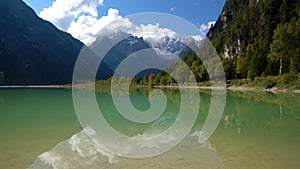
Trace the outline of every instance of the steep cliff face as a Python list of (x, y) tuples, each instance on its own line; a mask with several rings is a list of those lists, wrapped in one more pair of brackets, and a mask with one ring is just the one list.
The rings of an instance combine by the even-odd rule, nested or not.
[(222, 13), (219, 17), (215, 25), (209, 31), (207, 35), (216, 47), (217, 51), (221, 54), (223, 58), (228, 58), (232, 59), (235, 57), (241, 57), (246, 55), (247, 50), (251, 50), (251, 45), (255, 43), (259, 37), (263, 37), (266, 41), (270, 42), (272, 39), (273, 32), (276, 27), (276, 25), (279, 21), (278, 17), (273, 14), (278, 12), (279, 7), (280, 8), (280, 0), (265, 1), (253, 0), (227, 0), (223, 9)]
[(252, 71), (253, 75), (258, 76), (262, 75), (263, 73), (268, 74), (272, 74), (271, 69), (278, 67), (278, 63), (271, 59), (270, 60), (269, 54), (271, 51), (271, 46), (274, 40), (274, 31), (281, 25), (289, 25), (296, 28), (299, 22), (300, 6), (300, 2), (297, 0), (227, 0), (223, 9), (223, 10), (216, 23), (209, 31), (207, 36), (212, 42), (222, 58), (232, 60), (236, 69), (239, 58), (246, 58), (249, 63), (247, 66), (247, 71)]

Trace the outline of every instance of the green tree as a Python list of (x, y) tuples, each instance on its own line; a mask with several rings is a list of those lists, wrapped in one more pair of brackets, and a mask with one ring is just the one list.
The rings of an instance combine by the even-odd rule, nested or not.
[(148, 85), (148, 77), (146, 75), (143, 77), (142, 84), (143, 85), (145, 86)]
[(254, 70), (250, 69), (251, 70), (248, 70), (247, 74), (247, 78), (251, 80), (252, 82), (254, 80), (255, 76), (257, 76)]
[(283, 72), (283, 64), (286, 60), (289, 53), (287, 44), (288, 37), (286, 34), (286, 26), (282, 25), (279, 25), (275, 31), (274, 30), (273, 42), (270, 46), (270, 52), (268, 56), (271, 60), (275, 61), (279, 61), (280, 65), (279, 70), (279, 74), (280, 76)]
[(282, 0), (282, 3), (280, 7), (279, 12), (280, 22), (282, 23), (286, 23), (288, 20), (288, 13), (291, 11), (288, 11), (288, 8), (286, 0)]
[(234, 60), (232, 59), (224, 59), (222, 62), (222, 63), (225, 73), (227, 79), (231, 79), (235, 78), (235, 73)]
[(199, 73), (200, 81), (207, 81), (209, 79), (207, 70), (206, 69), (204, 65), (202, 63), (199, 67)]
[(299, 59), (300, 43), (299, 39), (300, 35), (299, 30), (300, 28), (295, 21), (291, 21), (290, 24), (278, 25), (274, 32), (273, 41), (271, 45), (270, 46), (270, 51), (268, 55), (268, 56), (271, 61), (275, 61), (279, 62), (279, 75), (280, 75), (289, 71), (290, 68), (290, 72), (297, 72), (299, 71), (297, 67), (299, 64)]
[(188, 81), (189, 75), (190, 74), (188, 70), (190, 69), (186, 69), (183, 63), (181, 64), (180, 62), (176, 68), (173, 73), (174, 73), (175, 80), (176, 78), (180, 84), (181, 82), (182, 84), (187, 81)]
[(0, 79), (3, 79), (4, 77), (4, 72), (2, 71), (0, 71)]
[(4, 72), (2, 71), (0, 71), (0, 81), (1, 83), (4, 79)]
[(240, 75), (241, 78), (247, 78), (248, 69), (249, 65), (249, 63), (246, 57), (242, 57), (238, 59), (237, 62), (236, 72)]
[(148, 86), (151, 87), (153, 85), (155, 84), (153, 83), (155, 78), (155, 74), (154, 73), (150, 73), (148, 79)]
[(198, 61), (194, 61), (191, 66), (191, 70), (193, 74), (194, 78), (195, 76), (196, 81), (200, 81), (200, 75), (199, 77), (200, 71), (200, 66)]
[[(288, 30), (290, 35), (289, 37), (290, 39), (288, 42), (291, 49), (290, 54), (290, 62), (289, 69), (290, 73), (294, 73), (295, 74), (300, 72), (300, 16), (297, 21), (296, 18), (292, 18), (288, 26)], [(299, 4), (300, 6), (300, 1)]]
[(172, 76), (171, 75), (167, 75), (166, 80), (168, 85), (169, 84), (174, 83), (175, 82)]
[(158, 73), (153, 82), (153, 85), (159, 85), (162, 77), (162, 73)]
[(167, 85), (168, 81), (167, 76), (165, 75), (161, 77), (160, 81), (160, 85)]

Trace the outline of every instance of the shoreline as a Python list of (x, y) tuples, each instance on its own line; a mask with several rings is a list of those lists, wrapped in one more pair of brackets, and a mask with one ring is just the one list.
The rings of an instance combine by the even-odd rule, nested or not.
[[(275, 87), (268, 89), (261, 88), (257, 87), (237, 86), (228, 86), (227, 85), (226, 90), (233, 91), (247, 91), (264, 92), (281, 93), (295, 93), (300, 94), (300, 90), (292, 90), (285, 88), (286, 89), (282, 89)], [(222, 87), (218, 87), (204, 86), (182, 86), (183, 88), (190, 89), (199, 89), (210, 90), (214, 89), (218, 90), (223, 89)], [(178, 88), (178, 86), (154, 86), (154, 88)]]
[(20, 88), (67, 88), (66, 86), (62, 85), (13, 85), (9, 86), (0, 86), (0, 89), (5, 89)]
[(300, 94), (300, 90), (296, 90), (288, 89), (289, 88), (282, 89), (275, 87), (267, 89), (263, 88), (254, 87), (240, 86), (231, 86), (226, 88), (231, 91), (261, 91), (265, 92), (280, 93), (295, 93)]
[[(274, 87), (269, 89), (265, 89), (256, 87), (238, 86), (228, 86), (227, 85), (226, 90), (233, 91), (250, 91), (263, 92), (282, 93), (295, 93), (300, 94), (300, 90), (292, 90), (285, 88), (286, 89), (281, 89)], [(82, 89), (86, 87), (81, 85), (80, 86), (64, 85), (12, 85), (10, 86), (0, 86), (0, 89), (10, 89), (17, 88), (22, 89), (20, 88), (39, 89), (47, 89), (45, 88), (52, 89), (70, 89), (74, 87), (77, 88)], [(224, 89), (221, 87), (201, 86), (181, 86), (182, 88), (189, 89), (199, 89), (210, 90), (214, 89), (219, 90)], [(153, 86), (153, 88), (180, 88), (177, 86)], [(86, 88), (89, 88), (87, 85)]]

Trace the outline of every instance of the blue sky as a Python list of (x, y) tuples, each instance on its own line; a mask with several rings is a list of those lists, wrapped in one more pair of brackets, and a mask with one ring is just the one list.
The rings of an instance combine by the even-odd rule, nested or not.
[[(121, 15), (124, 16), (135, 13), (146, 12), (158, 12), (169, 13), (183, 18), (191, 22), (197, 26), (208, 22), (217, 20), (218, 17), (221, 12), (223, 6), (226, 0), (104, 0), (104, 5), (100, 6), (98, 11), (100, 16), (107, 14), (108, 8), (114, 8), (119, 9)], [(39, 14), (43, 8), (47, 8), (52, 4), (54, 0), (23, 0)]]
[(195, 25), (199, 30), (199, 36), (194, 34), (183, 36), (193, 36), (196, 38), (203, 38), (211, 25), (216, 21), (222, 10), (225, 0), (23, 0), (30, 6), (31, 6), (40, 17), (51, 22), (58, 28), (71, 34), (76, 38), (87, 44), (92, 41), (93, 38), (102, 34), (110, 34), (117, 31), (123, 31), (134, 35), (140, 37), (156, 39), (165, 35), (172, 36), (179, 35), (173, 29), (166, 27), (161, 23), (160, 24), (154, 23), (134, 23), (127, 20), (126, 16), (132, 14), (146, 12), (156, 12), (172, 14), (188, 21)]

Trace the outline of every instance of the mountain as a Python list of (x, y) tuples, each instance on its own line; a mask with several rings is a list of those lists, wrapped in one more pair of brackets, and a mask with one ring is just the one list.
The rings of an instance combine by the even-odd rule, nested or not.
[[(130, 55), (144, 49), (154, 49), (153, 53), (149, 52), (149, 57), (153, 57), (160, 63), (162, 67), (166, 67), (178, 59), (173, 56), (184, 56), (191, 51), (187, 46), (186, 43), (190, 44), (196, 50), (200, 44), (200, 42), (191, 37), (185, 38), (164, 36), (155, 40), (145, 39), (121, 32), (118, 32), (111, 35), (98, 37), (94, 43), (88, 48), (84, 44), (67, 33), (59, 30), (49, 22), (43, 20), (36, 15), (34, 11), (21, 0), (2, 0), (0, 3), (0, 85), (39, 85), (62, 84), (67, 84), (72, 82), (73, 71), (78, 55), (84, 53), (86, 57), (85, 63), (81, 63), (82, 69), (82, 73), (88, 73), (93, 62), (92, 58), (99, 57), (104, 57), (103, 61), (100, 65), (96, 79), (106, 79), (112, 76), (114, 71), (121, 62)], [(157, 70), (153, 69), (141, 72), (138, 76), (143, 76), (147, 74), (160, 72)], [(79, 79), (82, 80), (91, 80), (89, 76), (88, 79)], [(108, 53), (103, 56), (103, 53)]]
[(189, 47), (186, 45), (190, 45), (194, 48), (198, 48), (197, 43), (192, 37), (185, 38), (177, 37), (173, 37), (165, 36), (155, 40), (151, 39), (146, 39), (146, 40), (152, 48), (156, 49), (159, 53), (166, 54), (171, 54), (180, 55), (181, 51)]
[[(201, 42), (197, 41), (191, 37), (184, 38), (178, 37), (169, 37), (167, 36), (159, 38), (147, 39), (142, 38), (144, 37), (138, 37), (121, 31), (108, 35), (103, 35), (96, 38), (96, 40), (88, 47), (91, 49), (98, 55), (103, 57), (103, 61), (111, 68), (109, 69), (115, 70), (121, 62), (129, 56), (139, 51), (147, 49), (153, 49), (147, 55), (156, 59), (155, 62), (159, 62), (162, 67), (166, 67), (170, 66), (170, 64), (175, 62), (178, 58), (173, 56), (180, 56), (184, 57), (182, 53), (188, 53), (191, 49), (187, 45), (187, 44), (196, 50), (200, 46)], [(142, 72), (137, 76), (142, 77), (151, 73), (156, 73), (161, 72), (155, 69), (152, 69)]]
[(127, 57), (137, 51), (145, 49), (150, 48), (149, 44), (144, 41), (143, 38), (139, 38), (130, 34), (122, 32), (116, 32), (112, 34), (105, 36), (100, 36), (88, 47), (91, 49), (97, 54), (103, 58), (103, 63), (105, 63), (109, 66), (111, 70), (116, 70), (116, 69), (121, 62)]
[[(26, 5), (22, 0), (1, 0), (0, 3), (0, 83), (3, 85), (38, 85), (61, 84), (71, 83), (74, 66), (77, 58), (81, 50), (84, 46), (79, 40), (75, 39), (69, 34), (59, 30), (49, 22), (40, 19), (31, 8)], [(103, 64), (102, 71), (97, 76), (98, 79), (108, 78), (112, 74), (107, 65)], [(92, 51), (88, 52), (91, 54), (96, 56)]]
[(218, 52), (223, 59), (224, 68), (228, 79), (239, 78), (252, 78), (256, 76), (276, 75), (286, 73), (300, 73), (300, 0), (227, 0), (221, 14), (213, 27), (209, 31), (207, 36), (212, 42)]

